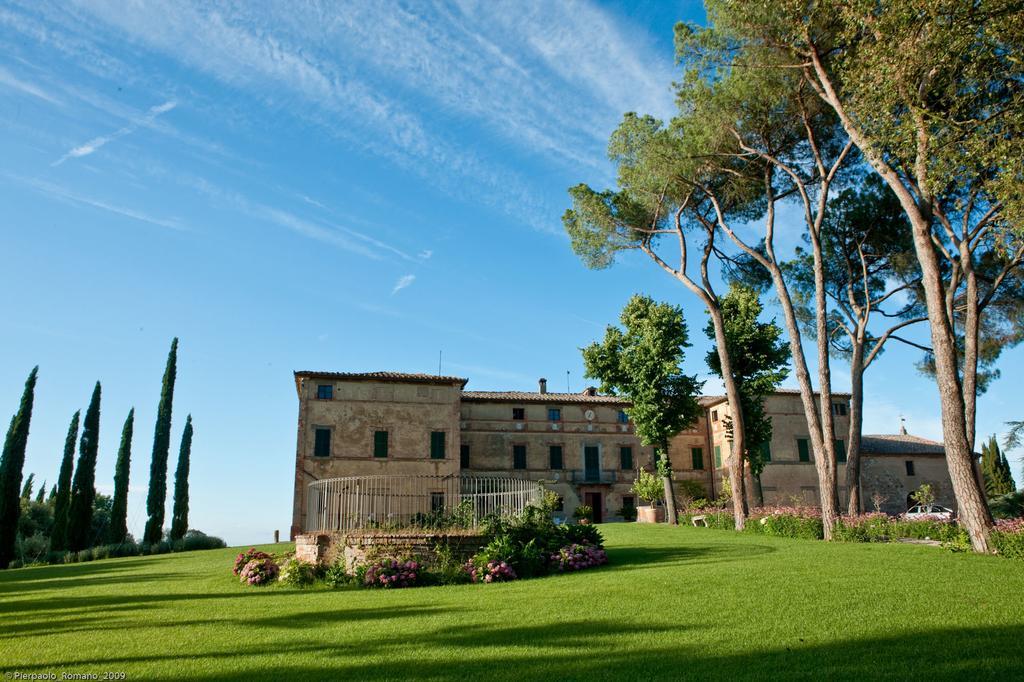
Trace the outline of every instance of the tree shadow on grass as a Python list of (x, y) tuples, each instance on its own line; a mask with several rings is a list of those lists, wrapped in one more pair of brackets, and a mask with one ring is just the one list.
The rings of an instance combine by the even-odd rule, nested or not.
[(668, 565), (694, 565), (735, 561), (773, 553), (777, 551), (776, 547), (754, 543), (738, 545), (714, 545), (710, 546), (692, 545), (669, 547), (627, 546), (610, 547), (606, 549), (610, 565), (603, 570), (614, 571), (638, 570), (656, 566), (661, 567)]

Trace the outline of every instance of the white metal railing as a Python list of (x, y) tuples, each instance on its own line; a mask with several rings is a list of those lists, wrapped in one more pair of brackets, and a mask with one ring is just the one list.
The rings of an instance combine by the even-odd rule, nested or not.
[(453, 527), (476, 528), (488, 515), (508, 516), (518, 514), (531, 504), (539, 504), (543, 497), (543, 486), (538, 482), (506, 476), (453, 475), (449, 476), (356, 476), (320, 480), (310, 483), (307, 488), (305, 532), (323, 532), (378, 528), (383, 529), (414, 527), (426, 528)]

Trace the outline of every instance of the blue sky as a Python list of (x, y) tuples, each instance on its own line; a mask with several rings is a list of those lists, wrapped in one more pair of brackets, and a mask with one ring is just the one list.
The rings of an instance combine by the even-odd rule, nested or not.
[[(599, 337), (634, 291), (683, 304), (692, 328), (688, 370), (705, 375), (704, 313), (687, 291), (640, 258), (625, 258), (609, 271), (587, 271), (573, 255), (560, 225), (568, 186), (583, 181), (603, 187), (614, 181), (604, 145), (623, 112), (633, 110), (665, 116), (672, 112), (672, 24), (704, 17), (699, 2), (270, 3), (257, 9), (251, 4), (81, 2), (66, 5), (10, 0), (0, 7), (0, 167), (3, 316), (0, 320), (0, 416), (14, 412), (25, 375), (35, 363), (41, 367), (26, 469), (53, 483), (68, 419), (88, 401), (94, 380), (103, 380), (104, 396), (97, 488), (110, 493), (119, 431), (130, 406), (137, 410), (129, 515), (130, 530), (142, 532), (154, 415), (170, 338), (181, 337), (173, 449), (188, 411), (195, 417), (191, 525), (238, 543), (262, 541), (290, 524), (297, 404), (291, 372), (296, 369), (436, 371), (440, 350), (445, 373), (467, 376), (473, 389), (531, 389), (542, 375), (556, 388), (585, 386), (578, 348)], [(934, 385), (914, 371), (918, 353), (892, 348), (868, 374), (866, 432), (894, 432), (903, 414), (912, 433), (942, 437)], [(1007, 419), (1022, 418), (1013, 388), (1024, 379), (1020, 349), (1005, 354), (1002, 378), (980, 402), (979, 433), (1002, 432)], [(838, 362), (836, 388), (849, 380)]]

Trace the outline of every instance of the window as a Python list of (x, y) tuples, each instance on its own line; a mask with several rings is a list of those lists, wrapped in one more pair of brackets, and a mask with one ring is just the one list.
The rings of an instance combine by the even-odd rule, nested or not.
[(764, 463), (771, 462), (771, 458), (770, 443), (766, 441), (761, 444), (760, 448), (760, 452), (762, 460)]
[(326, 400), (331, 400), (333, 397), (333, 385), (318, 385), (317, 390), (317, 399)]
[(555, 470), (560, 470), (564, 468), (563, 463), (563, 449), (561, 445), (553, 445), (549, 447), (549, 459), (550, 469)]
[(635, 508), (635, 500), (634, 496), (630, 495), (624, 495), (622, 498), (622, 506), (625, 508)]
[(845, 443), (842, 439), (837, 439), (834, 443), (835, 450), (836, 456), (836, 461), (839, 463), (844, 463), (847, 461), (847, 457), (845, 447)]
[(560, 408), (548, 408), (548, 417), (549, 421), (561, 421), (561, 412)]
[(512, 420), (525, 420), (525, 408), (512, 408)]
[(328, 428), (315, 428), (314, 457), (330, 457), (331, 453), (331, 430)]
[(460, 444), (460, 468), (468, 468), (470, 465), (470, 446), (466, 444)]
[(441, 431), (436, 431), (431, 433), (430, 444), (430, 455), (431, 459), (445, 459), (445, 432)]
[(620, 469), (625, 470), (631, 470), (633, 467), (633, 454), (631, 446), (620, 446)]
[(834, 414), (838, 416), (847, 416), (848, 412), (848, 408), (846, 403), (843, 403), (834, 403), (833, 406), (834, 410)]
[(692, 466), (694, 470), (704, 470), (703, 451), (701, 447), (691, 448)]
[(445, 507), (445, 496), (443, 492), (431, 492), (431, 511), (436, 512), (443, 511)]
[(798, 454), (798, 460), (801, 462), (810, 462), (809, 440), (805, 438), (797, 438)]
[(717, 423), (718, 419), (718, 414), (717, 410), (712, 410), (711, 413), (712, 421)]
[(720, 468), (722, 466), (721, 453), (721, 447), (718, 445), (714, 445), (714, 452), (715, 464), (716, 468)]
[(525, 445), (513, 445), (513, 469), (526, 469), (526, 455), (527, 451)]
[(906, 472), (907, 476), (914, 476), (915, 474), (914, 465), (914, 461), (910, 460), (906, 460), (905, 463)]
[(374, 446), (373, 453), (374, 457), (378, 457), (383, 458), (388, 456), (388, 431), (380, 430), (374, 432)]
[(621, 424), (628, 424), (629, 418), (628, 414), (623, 410), (618, 411), (618, 422)]

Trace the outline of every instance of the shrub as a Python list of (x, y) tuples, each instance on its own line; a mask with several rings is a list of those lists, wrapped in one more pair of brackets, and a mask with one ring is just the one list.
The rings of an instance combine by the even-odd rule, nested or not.
[(637, 495), (640, 499), (653, 504), (664, 498), (664, 483), (660, 478), (649, 472), (644, 469), (638, 469), (637, 476), (631, 488), (631, 492)]
[(414, 559), (401, 560), (396, 558), (383, 558), (367, 563), (360, 567), (357, 574), (360, 578), (363, 585), (369, 587), (394, 588), (412, 587), (416, 585), (419, 579), (420, 563)]
[(255, 558), (251, 560), (243, 566), (239, 574), (240, 582), (253, 586), (264, 585), (274, 581), (277, 577), (279, 573), (279, 569), (275, 561), (271, 557), (267, 556), (264, 558)]
[(324, 574), (324, 582), (329, 586), (333, 588), (338, 588), (346, 586), (352, 583), (353, 577), (348, 574), (343, 560), (327, 568)]
[(173, 551), (177, 552), (184, 551), (192, 551), (216, 549), (220, 549), (226, 547), (226, 543), (219, 537), (207, 535), (199, 531), (193, 530), (189, 530), (183, 538), (173, 543)]
[(299, 587), (305, 587), (313, 584), (317, 578), (317, 567), (313, 564), (293, 557), (287, 560), (281, 565), (278, 578), (279, 582), (290, 586)]
[(514, 580), (518, 577), (513, 569), (506, 561), (487, 561), (479, 554), (467, 562), (465, 566), (465, 571), (471, 581), (475, 583), (483, 583), (502, 582)]
[(590, 521), (593, 516), (593, 508), (589, 505), (584, 504), (576, 507), (573, 513), (573, 517), (578, 521)]
[(555, 570), (564, 572), (581, 570), (607, 563), (607, 555), (603, 549), (592, 545), (576, 544), (571, 544), (560, 549), (557, 553), (553, 553), (550, 558), (552, 566)]
[(823, 525), (819, 510), (813, 508), (799, 507), (765, 507), (753, 509), (745, 528), (749, 532), (773, 536), (808, 539), (823, 539)]
[(1015, 519), (1019, 517), (1024, 517), (1024, 491), (1016, 491), (993, 498), (990, 502), (990, 508), (995, 519)]
[(895, 518), (890, 520), (890, 535), (894, 538), (928, 539), (946, 542), (955, 540), (962, 530), (955, 521), (938, 518), (921, 518), (917, 519)]
[(618, 514), (622, 517), (624, 521), (635, 521), (637, 517), (637, 511), (635, 506), (631, 505), (625, 505), (618, 510)]
[(834, 529), (833, 538), (838, 541), (857, 542), (885, 542), (889, 540), (890, 534), (890, 517), (884, 513), (876, 512), (870, 512), (855, 516), (841, 516)]
[(1004, 557), (1013, 559), (1024, 560), (1024, 517), (1015, 519), (997, 519), (995, 528), (991, 534), (991, 543), (998, 554)]
[(595, 526), (579, 525), (561, 525), (563, 526), (555, 526), (559, 536), (558, 545), (562, 546), (575, 543), (580, 544), (587, 544), (599, 547), (603, 547), (603, 537), (600, 532)]
[(233, 572), (235, 576), (240, 575), (243, 568), (251, 561), (259, 559), (268, 559), (272, 557), (268, 554), (254, 548), (250, 548), (249, 550), (240, 553), (235, 557)]
[(735, 528), (735, 522), (733, 514), (718, 507), (692, 507), (678, 514), (678, 520), (680, 524), (687, 525), (692, 525), (694, 516), (703, 516), (708, 528), (731, 530)]

